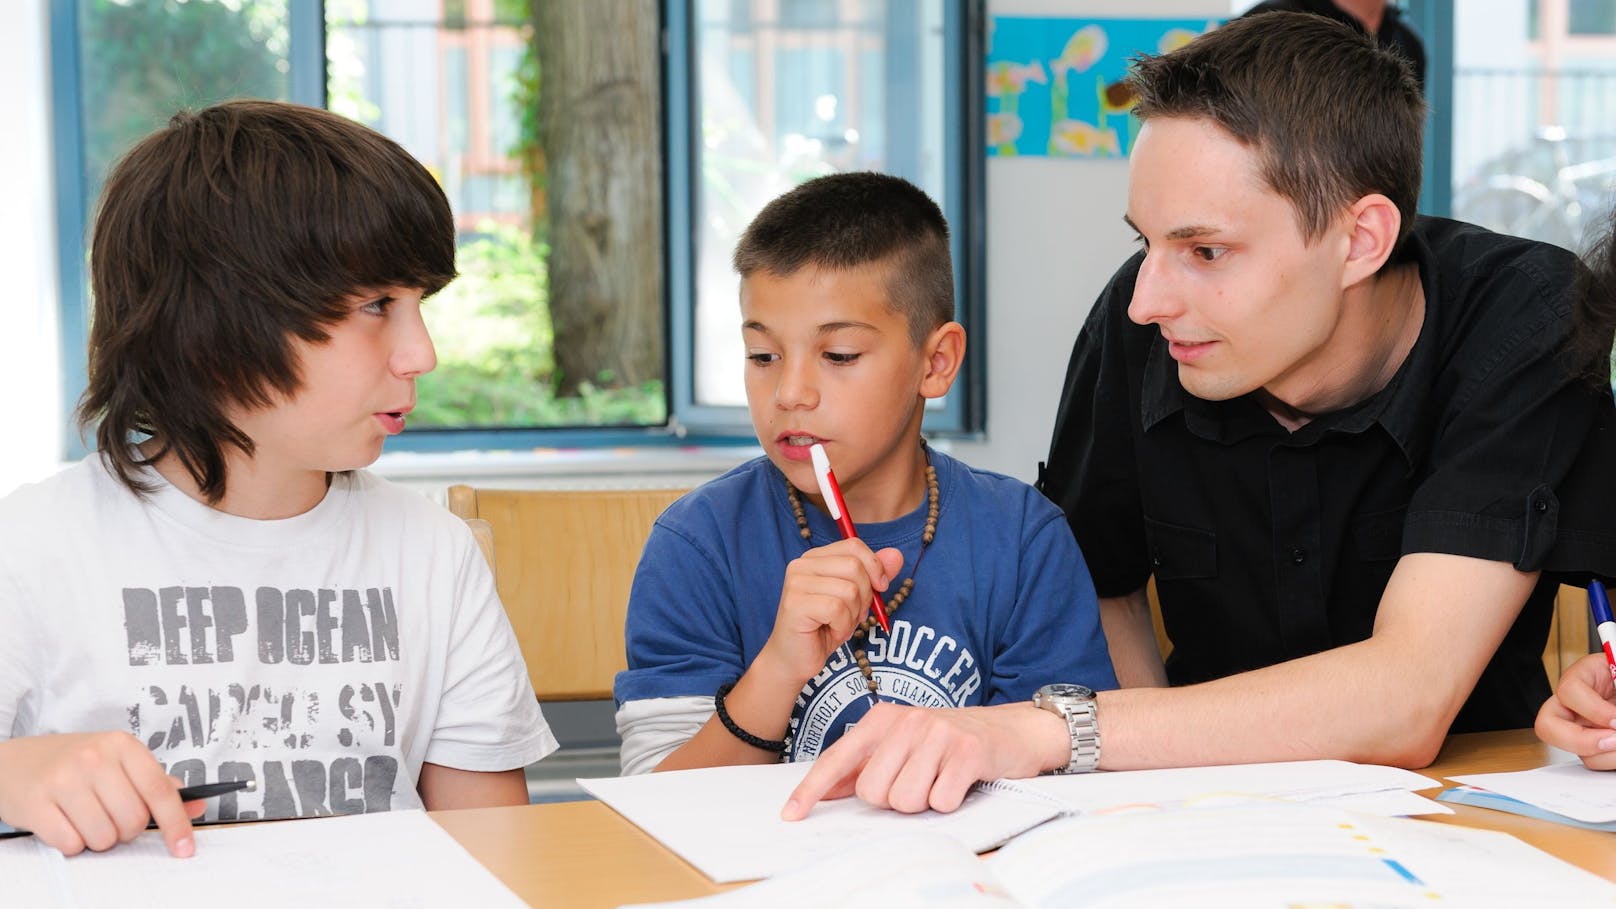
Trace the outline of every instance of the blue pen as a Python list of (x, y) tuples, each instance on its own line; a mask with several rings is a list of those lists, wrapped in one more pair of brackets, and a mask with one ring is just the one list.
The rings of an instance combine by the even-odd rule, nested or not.
[(1596, 624), (1596, 629), (1614, 681), (1616, 681), (1616, 622), (1613, 617), (1605, 588), (1601, 581), (1594, 579), (1589, 582), (1588, 587), (1589, 604)]

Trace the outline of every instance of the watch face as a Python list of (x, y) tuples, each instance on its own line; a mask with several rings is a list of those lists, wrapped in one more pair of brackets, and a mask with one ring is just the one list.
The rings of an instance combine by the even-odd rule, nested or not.
[(1064, 683), (1056, 683), (1044, 686), (1039, 692), (1047, 697), (1054, 698), (1091, 699), (1095, 697), (1095, 691), (1083, 685)]

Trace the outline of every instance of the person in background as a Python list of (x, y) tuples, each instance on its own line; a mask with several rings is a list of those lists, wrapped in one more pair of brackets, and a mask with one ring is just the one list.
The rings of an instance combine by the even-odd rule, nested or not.
[(1416, 80), (1423, 90), (1425, 85), (1426, 57), (1423, 42), (1405, 20), (1396, 5), (1385, 0), (1263, 0), (1241, 15), (1248, 16), (1277, 11), (1301, 12), (1324, 16), (1352, 27), (1374, 38), (1380, 46), (1398, 53), (1411, 67)]

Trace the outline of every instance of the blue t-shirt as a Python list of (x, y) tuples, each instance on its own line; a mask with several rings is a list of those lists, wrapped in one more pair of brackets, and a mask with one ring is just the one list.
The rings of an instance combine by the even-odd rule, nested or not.
[[(864, 646), (883, 700), (937, 707), (992, 704), (1029, 699), (1041, 684), (1074, 681), (1097, 689), (1116, 688), (1090, 576), (1063, 514), (1032, 487), (1000, 474), (974, 469), (933, 449), (929, 454), (937, 473), (940, 509), (935, 536), (919, 564), (912, 593), (892, 617), (890, 637), (874, 626)], [(735, 468), (678, 500), (661, 515), (650, 534), (631, 589), (626, 625), (628, 668), (615, 677), (615, 701), (713, 695), (720, 685), (737, 680), (766, 643), (775, 621), (787, 564), (808, 550), (841, 539), (834, 522), (804, 500), (812, 538), (804, 542), (790, 506), (784, 476), (762, 456)], [(791, 712), (787, 760), (813, 759), (862, 717), (870, 707), (864, 679), (844, 648), (832, 653), (824, 669), (805, 684)], [(859, 536), (873, 549), (897, 547), (906, 559), (888, 590), (895, 591), (915, 565), (927, 512), (926, 502), (894, 522), (859, 524)]]

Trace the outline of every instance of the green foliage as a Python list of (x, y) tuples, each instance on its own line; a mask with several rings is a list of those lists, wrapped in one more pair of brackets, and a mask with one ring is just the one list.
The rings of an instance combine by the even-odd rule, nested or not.
[(326, 89), (328, 109), (374, 128), (380, 121), (380, 107), (365, 94), (365, 67), (368, 57), (362, 50), (368, 32), (375, 28), (369, 22), (368, 0), (324, 0), (326, 26)]
[(662, 423), (667, 416), (660, 381), (631, 388), (601, 389), (585, 383), (576, 397), (554, 397), (553, 334), (548, 313), (544, 245), (517, 228), (487, 225), (483, 237), (460, 247), (458, 265), (462, 276), (428, 303), (424, 311), (438, 352), (438, 369), (418, 382), (417, 410), (412, 416), (413, 426), (444, 428), (511, 426), (645, 425)]
[(85, 173), (92, 190), (102, 183), (111, 163), (138, 139), (163, 125), (181, 107), (198, 107), (238, 97), (286, 98), (288, 85), (286, 0), (80, 0), (83, 47), (81, 58), (85, 119)]

